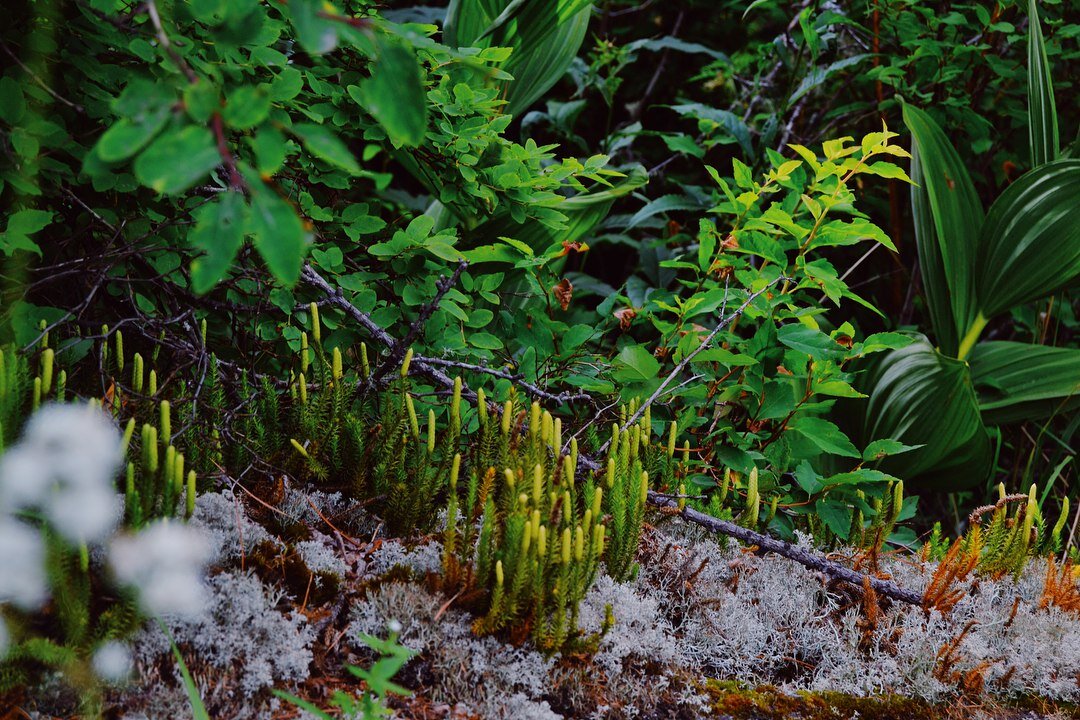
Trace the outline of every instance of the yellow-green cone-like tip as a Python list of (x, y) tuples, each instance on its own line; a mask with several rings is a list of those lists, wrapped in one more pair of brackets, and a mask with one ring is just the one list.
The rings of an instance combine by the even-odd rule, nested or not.
[(312, 301), (310, 304), (310, 310), (312, 330), (312, 337), (317, 344), (321, 342), (321, 326), (318, 306), (316, 302)]
[(434, 453), (436, 444), (435, 413), (433, 409), (429, 409), (428, 420), (428, 426), (427, 449), (429, 454)]
[(163, 444), (169, 444), (171, 441), (171, 407), (169, 401), (163, 399), (160, 403), (160, 434)]
[(400, 373), (400, 378), (405, 379), (408, 375), (409, 369), (414, 353), (413, 349), (410, 347), (406, 352), (403, 361)]
[(1052, 531), (1052, 538), (1058, 539), (1069, 517), (1070, 504), (1068, 496), (1065, 496), (1062, 501), (1061, 512), (1060, 516)]
[(534, 466), (533, 473), (533, 502), (538, 505), (541, 501), (543, 488), (543, 477), (544, 473), (542, 467), (539, 463)]
[(420, 434), (418, 419), (413, 399), (410, 394), (406, 394), (406, 405), (409, 418), (411, 432), (414, 440), (419, 440)]
[(526, 523), (523, 529), (522, 537), (521, 552), (523, 557), (527, 556), (530, 547), (532, 536), (532, 527), (530, 523)]
[(54, 368), (55, 352), (52, 348), (47, 348), (42, 352), (41, 365), (42, 389), (42, 394), (48, 394), (52, 388), (53, 372)]
[(510, 431), (512, 407), (512, 400), (507, 400), (504, 404), (501, 419), (501, 431), (504, 436), (508, 435)]
[(463, 385), (460, 376), (454, 378), (452, 399), (450, 411), (451, 415), (451, 423), (455, 432), (460, 431), (460, 409)]
[(295, 450), (304, 457), (308, 458), (310, 457), (307, 451), (301, 443), (294, 438), (290, 438), (290, 443)]
[(366, 379), (370, 374), (370, 367), (366, 343), (362, 342), (360, 344), (361, 370), (363, 375)]
[(450, 485), (451, 489), (456, 489), (459, 477), (461, 462), (461, 454), (457, 453), (454, 457), (452, 464), (450, 478)]
[(196, 482), (197, 476), (195, 470), (190, 470), (187, 475), (186, 490), (185, 516), (188, 520), (193, 516), (195, 508), (196, 494)]

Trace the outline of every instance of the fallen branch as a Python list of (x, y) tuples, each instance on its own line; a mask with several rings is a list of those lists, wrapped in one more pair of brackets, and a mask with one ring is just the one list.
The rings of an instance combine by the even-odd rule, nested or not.
[[(820, 556), (802, 547), (748, 529), (731, 522), (718, 519), (690, 508), (685, 508), (677, 513), (684, 519), (714, 532), (729, 536), (749, 545), (755, 545), (765, 552), (772, 552), (794, 561), (806, 567), (860, 588), (868, 581), (875, 592), (901, 602), (922, 606), (923, 595), (901, 587), (892, 582), (856, 571)], [(649, 490), (648, 501), (651, 506), (678, 510), (678, 502), (669, 497)]]
[[(440, 359), (414, 354), (410, 366), (411, 374), (423, 375), (448, 390), (453, 388), (455, 380), (438, 368), (449, 367), (485, 374), (512, 381), (532, 397), (555, 403), (582, 401), (592, 402), (592, 397), (584, 393), (552, 393), (524, 380), (521, 376), (503, 370), (450, 360)], [(309, 264), (305, 264), (301, 273), (301, 279), (321, 291), (325, 297), (325, 303), (341, 309), (351, 319), (362, 327), (389, 351), (388, 361), (381, 364), (378, 371), (362, 383), (365, 387), (378, 387), (380, 380), (379, 372), (386, 373), (383, 368), (389, 361), (391, 369), (395, 364), (391, 359), (397, 357), (399, 362), (403, 359), (409, 343), (395, 339), (366, 313), (357, 308), (345, 298), (340, 289), (334, 287)], [(433, 312), (438, 302), (456, 281), (466, 264), (462, 262), (451, 279), (440, 278), (439, 292), (434, 300), (427, 306), (432, 309), (426, 314)], [(476, 403), (478, 396), (474, 391), (464, 387), (461, 395), (467, 400)], [(407, 338), (416, 336), (409, 334)]]
[(396, 341), (366, 313), (358, 309), (344, 297), (340, 289), (334, 287), (306, 262), (301, 273), (301, 278), (308, 283), (324, 293), (329, 303), (342, 310), (381, 343), (391, 349), (396, 347)]

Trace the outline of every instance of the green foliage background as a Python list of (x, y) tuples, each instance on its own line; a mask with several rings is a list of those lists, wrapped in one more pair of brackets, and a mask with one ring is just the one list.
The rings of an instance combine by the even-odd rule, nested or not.
[[(1047, 141), (1034, 157), (1028, 108), (1043, 107), (1041, 138), (1057, 127), (1062, 155), (1073, 153), (1077, 114), (1077, 31), (1062, 3), (1039, 3), (1043, 24), (1034, 51), (1028, 3), (776, 2), (453, 2), (445, 9), (374, 3), (56, 0), (17, 3), (11, 10), (0, 48), (8, 60), (0, 80), (5, 339), (31, 347), (41, 318), (72, 330), (59, 352), (72, 367), (72, 387), (102, 385), (91, 362), (78, 366), (106, 325), (123, 328), (135, 349), (164, 348), (163, 386), (209, 371), (208, 347), (226, 383), (239, 383), (242, 372), (283, 377), (309, 323), (308, 300), (325, 300), (300, 274), (308, 266), (381, 327), (500, 401), (516, 379), (545, 390), (548, 401), (591, 429), (610, 420), (612, 400), (649, 397), (676, 367), (683, 369), (653, 410), (657, 423), (673, 419), (692, 436), (703, 490), (718, 486), (717, 468), (760, 471), (762, 493), (779, 498), (772, 529), (788, 534), (800, 513), (815, 512), (841, 538), (851, 511), (896, 475), (929, 490), (975, 488), (959, 500), (979, 502), (1001, 478), (1019, 489), (1036, 480), (1065, 494), (1075, 474), (1076, 273), (1042, 261), (1047, 278), (1011, 266), (996, 249), (977, 260), (998, 275), (990, 285), (951, 295), (954, 307), (944, 311), (930, 259), (916, 241), (922, 177), (911, 205), (904, 149), (916, 115), (939, 127), (969, 182), (952, 170), (944, 183), (962, 183), (968, 216), (937, 218), (939, 236), (976, 232), (981, 212), (1000, 194), (1019, 193), (1024, 170), (1054, 154)], [(891, 368), (928, 409), (955, 407), (946, 431), (912, 436), (897, 413), (913, 405), (876, 389), (866, 356), (891, 351), (911, 356), (923, 342), (942, 359)], [(325, 307), (326, 346), (355, 356), (365, 340), (383, 368), (373, 337), (338, 308)], [(987, 312), (981, 342), (969, 357), (955, 358), (976, 308)], [(1040, 358), (1057, 383), (1017, 391)], [(745, 304), (744, 314), (694, 354), (721, 317)], [(469, 263), (447, 291), (438, 286), (463, 260)], [(420, 393), (446, 391), (428, 376)], [(939, 496), (930, 516), (953, 505)]]

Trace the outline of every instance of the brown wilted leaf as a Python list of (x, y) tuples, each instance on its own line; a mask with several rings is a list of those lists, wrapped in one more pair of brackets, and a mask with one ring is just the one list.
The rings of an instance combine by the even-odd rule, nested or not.
[(573, 297), (573, 287), (571, 283), (567, 278), (564, 278), (552, 288), (554, 294), (562, 309), (566, 312)]
[(614, 316), (619, 320), (621, 329), (628, 330), (637, 313), (635, 309), (631, 307), (627, 307), (614, 311)]
[(575, 252), (582, 253), (588, 251), (589, 248), (588, 244), (576, 241), (562, 241), (562, 250), (554, 257), (562, 257), (567, 255), (571, 252)]

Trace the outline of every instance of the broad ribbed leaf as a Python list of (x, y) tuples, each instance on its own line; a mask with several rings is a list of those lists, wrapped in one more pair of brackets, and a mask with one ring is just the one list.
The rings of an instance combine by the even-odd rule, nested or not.
[(1017, 305), (1048, 296), (1074, 284), (1080, 277), (1080, 159), (1067, 159), (1047, 163), (1028, 173), (1015, 182), (994, 202), (984, 223), (979, 242), (979, 260), (976, 281), (979, 310), (987, 319)]
[(972, 486), (985, 479), (991, 464), (991, 446), (989, 436), (980, 416), (976, 397), (966, 364), (938, 352), (924, 336), (919, 336), (915, 342), (901, 349), (882, 354), (859, 379), (858, 389), (870, 396), (865, 405), (859, 435), (860, 447), (881, 439), (894, 439), (906, 445), (921, 445), (916, 449), (884, 460), (880, 469), (926, 488), (949, 491)]
[(1036, 0), (1029, 0), (1028, 92), (1029, 137), (1032, 167), (1036, 168), (1045, 163), (1055, 160), (1059, 154), (1059, 136), (1056, 107), (1051, 77), (1037, 7)]
[(913, 180), (920, 185), (912, 189), (917, 248), (931, 316), (940, 346), (946, 354), (955, 355), (959, 345), (958, 338), (962, 338), (976, 317), (973, 271), (976, 259), (976, 238), (983, 219), (983, 209), (963, 162), (939, 126), (924, 112), (910, 105), (903, 105), (904, 120), (912, 134)]
[(970, 356), (970, 369), (984, 423), (997, 425), (1026, 420), (1037, 420), (1070, 411), (1080, 406), (1080, 350), (1073, 348), (1061, 348), (1002, 341), (978, 343)]
[(947, 353), (955, 355), (960, 344), (949, 296), (949, 292), (943, 260), (938, 246), (933, 214), (922, 170), (921, 155), (913, 142), (910, 169), (912, 181), (911, 192), (912, 210), (920, 272), (932, 328), (940, 347)]
[(508, 114), (517, 115), (538, 99), (559, 80), (569, 67), (584, 39), (592, 9), (589, 0), (452, 0), (448, 8), (444, 31), (444, 42), (453, 47), (510, 47), (514, 50), (502, 68), (514, 77), (506, 91)]

